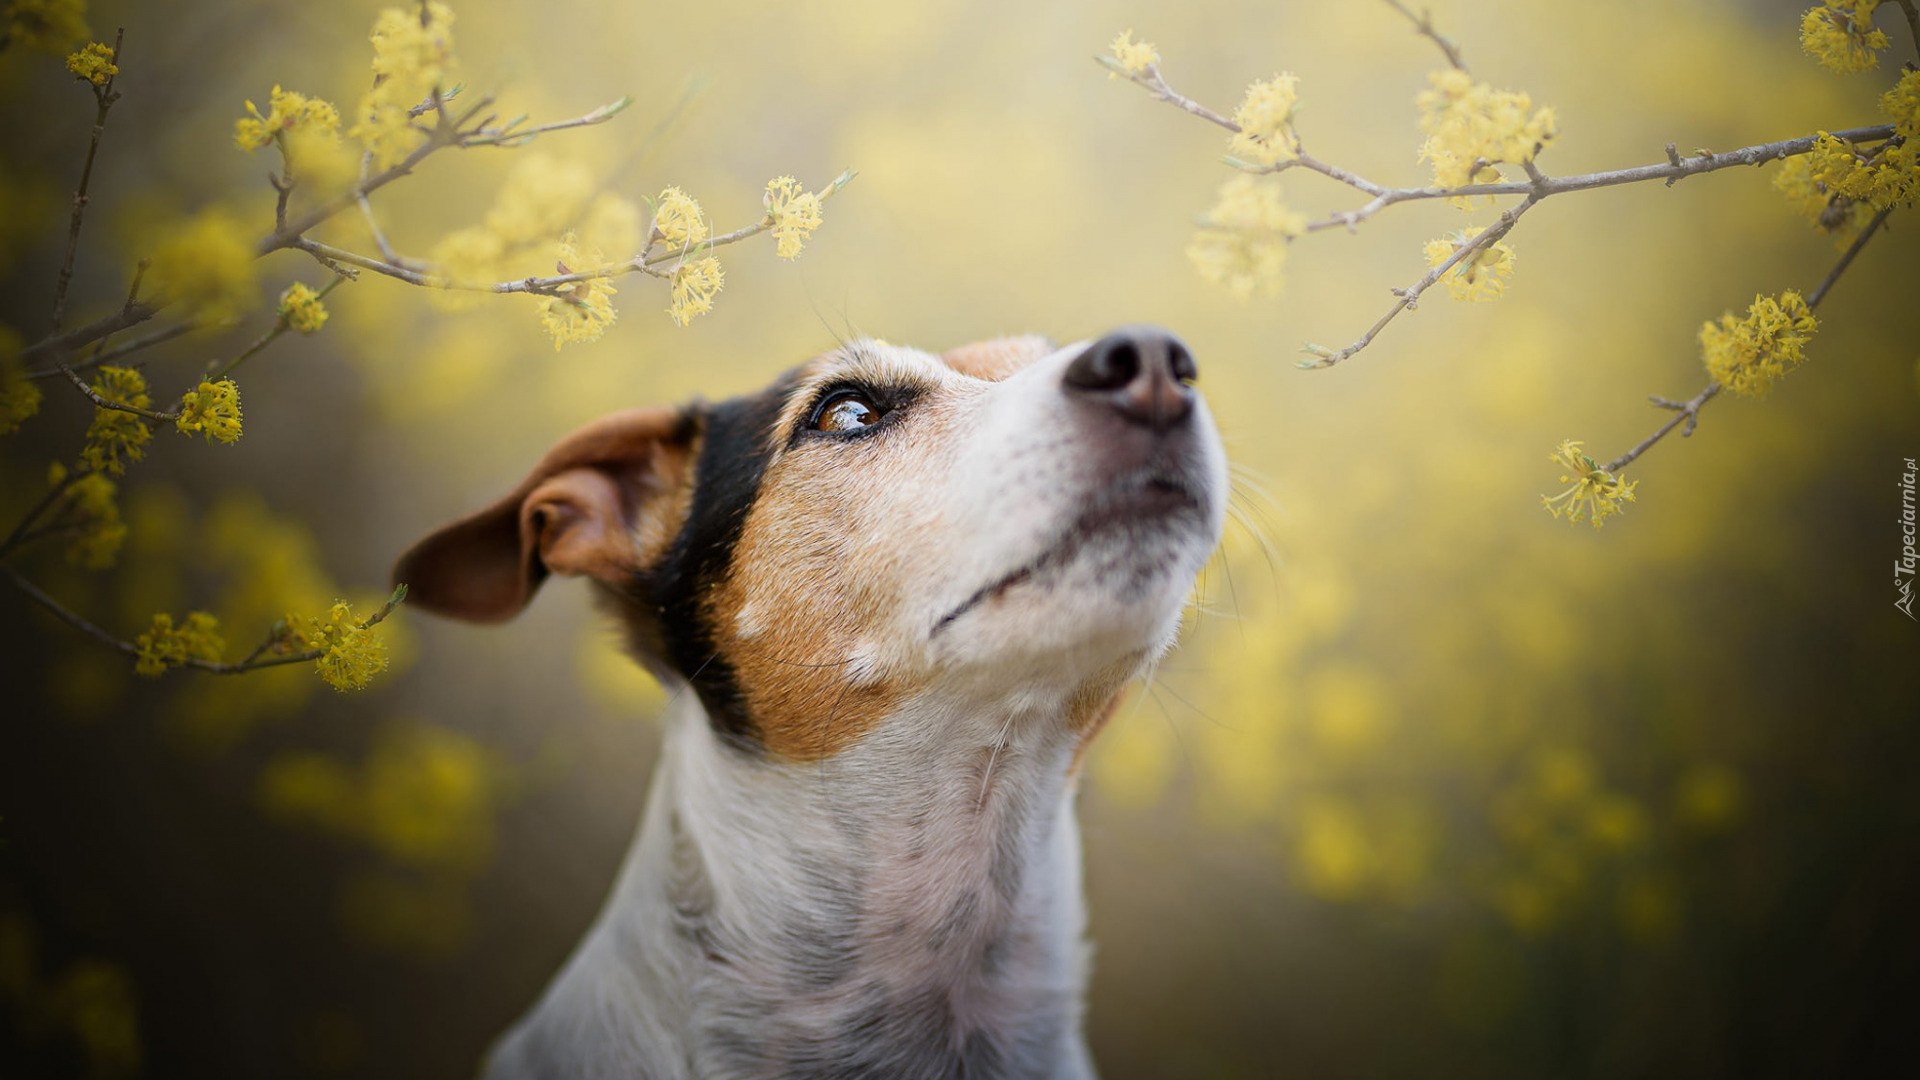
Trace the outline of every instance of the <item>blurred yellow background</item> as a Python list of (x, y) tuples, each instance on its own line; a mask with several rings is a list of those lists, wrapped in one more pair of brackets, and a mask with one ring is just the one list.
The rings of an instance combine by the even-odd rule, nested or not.
[[(45, 553), (11, 563), (98, 623), (131, 638), (156, 610), (215, 609), (238, 645), (291, 609), (380, 595), (391, 560), (418, 535), (505, 492), (552, 440), (613, 407), (737, 394), (853, 334), (937, 348), (1016, 331), (1075, 341), (1128, 322), (1161, 322), (1188, 340), (1236, 468), (1240, 521), (1203, 580), (1187, 639), (1101, 738), (1082, 799), (1095, 960), (1088, 1033), (1107, 1077), (1764, 1075), (1834, 1072), (1895, 1044), (1919, 969), (1918, 628), (1892, 606), (1902, 460), (1920, 453), (1914, 244), (1899, 210), (1822, 307), (1809, 362), (1764, 401), (1722, 400), (1632, 468), (1640, 499), (1600, 532), (1549, 518), (1553, 446), (1571, 436), (1604, 460), (1663, 421), (1645, 396), (1690, 397), (1700, 387), (1699, 324), (1783, 288), (1812, 289), (1839, 255), (1770, 188), (1773, 166), (1552, 198), (1507, 238), (1518, 259), (1503, 300), (1466, 306), (1435, 292), (1337, 370), (1296, 371), (1300, 341), (1349, 342), (1426, 270), (1423, 242), (1495, 214), (1421, 202), (1293, 243), (1281, 296), (1239, 304), (1192, 271), (1183, 248), (1222, 180), (1225, 134), (1112, 79), (1089, 58), (1123, 28), (1155, 42), (1172, 85), (1225, 112), (1254, 79), (1298, 74), (1309, 152), (1387, 184), (1425, 184), (1413, 99), (1441, 57), (1384, 3), (680, 3), (454, 4), (462, 81), (544, 121), (634, 95), (615, 121), (511, 150), (444, 151), (374, 198), (395, 247), (417, 255), (484, 214), (515, 163), (540, 154), (635, 202), (673, 184), (700, 198), (720, 231), (757, 220), (766, 179), (790, 172), (812, 189), (858, 168), (795, 263), (754, 241), (720, 251), (728, 278), (711, 314), (675, 327), (662, 282), (624, 278), (606, 337), (556, 353), (526, 296), (445, 309), (423, 290), (369, 274), (332, 292), (324, 331), (281, 341), (242, 371), (247, 435), (231, 448), (163, 433), (122, 487), (130, 535), (117, 570), (91, 575)], [(641, 807), (663, 695), (617, 653), (579, 588), (560, 585), (504, 629), (397, 616), (395, 668), (364, 694), (336, 695), (303, 670), (152, 681), (6, 591), (0, 605), (7, 718), (0, 731), (0, 1053), (8, 1075), (462, 1076), (558, 966), (602, 899)], [(1442, 0), (1433, 13), (1480, 78), (1556, 108), (1562, 134), (1539, 160), (1554, 175), (1658, 162), (1667, 143), (1718, 150), (1882, 121), (1875, 102), (1914, 47), (1891, 4), (1879, 20), (1895, 41), (1877, 73), (1837, 78), (1801, 54), (1798, 4), (1751, 0), (1622, 0), (1604, 5)], [(71, 303), (75, 322), (113, 311), (155, 225), (218, 204), (271, 229), (270, 155), (234, 149), (232, 122), (279, 84), (350, 106), (367, 87), (367, 34), (379, 2), (92, 4), (93, 37), (127, 34)], [(93, 101), (54, 59), (16, 47), (0, 55), (1, 320), (28, 341), (42, 335)], [(0, 446), (8, 527), (79, 443), (89, 410), (49, 382), (44, 413)], [(150, 352), (149, 377), (169, 387), (260, 334), (281, 288), (330, 276), (302, 253), (264, 259), (259, 310), (226, 335), (191, 335)], [(1281, 177), (1290, 204), (1317, 217), (1365, 200), (1298, 169)], [(364, 252), (372, 242), (350, 214), (319, 234)]]

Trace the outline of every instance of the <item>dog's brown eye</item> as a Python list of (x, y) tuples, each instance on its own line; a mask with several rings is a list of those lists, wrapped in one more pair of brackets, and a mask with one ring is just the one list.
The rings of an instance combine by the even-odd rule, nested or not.
[(858, 392), (846, 391), (830, 400), (817, 411), (812, 426), (814, 430), (830, 433), (845, 433), (857, 431), (871, 426), (879, 421), (881, 414), (877, 407), (866, 397)]

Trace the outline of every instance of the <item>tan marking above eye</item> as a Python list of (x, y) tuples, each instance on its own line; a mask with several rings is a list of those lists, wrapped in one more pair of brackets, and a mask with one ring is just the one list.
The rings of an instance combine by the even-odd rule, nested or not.
[(850, 390), (839, 394), (822, 408), (811, 426), (816, 430), (831, 433), (842, 433), (860, 430), (877, 423), (881, 415), (878, 409), (865, 395)]

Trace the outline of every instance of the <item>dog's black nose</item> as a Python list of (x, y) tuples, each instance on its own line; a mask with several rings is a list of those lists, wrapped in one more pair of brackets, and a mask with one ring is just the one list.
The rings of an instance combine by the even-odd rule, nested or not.
[(1063, 379), (1069, 393), (1106, 403), (1129, 421), (1157, 431), (1167, 431), (1182, 423), (1192, 414), (1195, 395), (1189, 384), (1198, 376), (1194, 359), (1181, 341), (1166, 330), (1152, 326), (1124, 327), (1096, 341), (1067, 367)]

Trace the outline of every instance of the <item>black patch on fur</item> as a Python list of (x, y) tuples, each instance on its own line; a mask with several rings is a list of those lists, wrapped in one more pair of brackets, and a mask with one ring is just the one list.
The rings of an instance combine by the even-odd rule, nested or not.
[(752, 754), (762, 751), (759, 735), (731, 664), (719, 652), (703, 601), (726, 576), (746, 518), (758, 495), (771, 454), (773, 428), (797, 375), (789, 371), (763, 392), (711, 405), (696, 404), (687, 410), (688, 421), (704, 428), (704, 437), (694, 471), (692, 500), (687, 520), (659, 566), (641, 575), (635, 586), (657, 613), (666, 660), (692, 685), (721, 740)]

